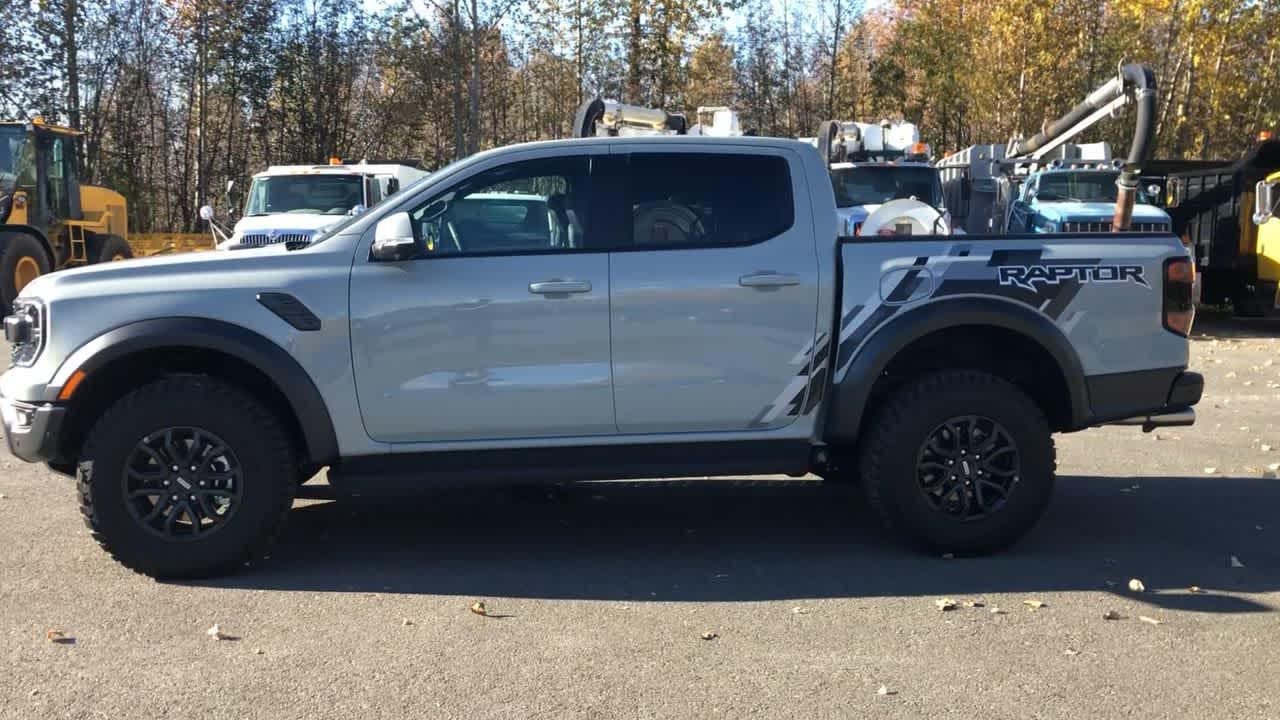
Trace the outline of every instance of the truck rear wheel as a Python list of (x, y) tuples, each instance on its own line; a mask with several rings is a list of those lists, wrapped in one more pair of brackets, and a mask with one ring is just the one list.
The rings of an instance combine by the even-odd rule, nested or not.
[(105, 236), (101, 236), (101, 241), (95, 262), (110, 262), (131, 259), (133, 255), (131, 248), (123, 238), (115, 235), (109, 235)]
[(49, 261), (39, 241), (33, 237), (24, 233), (8, 233), (0, 236), (0, 298), (3, 302), (4, 311), (7, 313), (13, 302), (27, 284), (50, 271)]
[(1045, 509), (1055, 484), (1055, 448), (1048, 423), (1037, 405), (1015, 385), (989, 374), (975, 371), (947, 371), (922, 376), (892, 393), (868, 424), (860, 456), (861, 477), (867, 497), (886, 523), (917, 545), (932, 552), (977, 555), (997, 551), (1014, 543), (1034, 525)]
[(219, 380), (198, 376), (175, 376), (151, 383), (125, 396), (105, 412), (90, 432), (76, 468), (83, 517), (95, 540), (122, 565), (156, 578), (194, 578), (223, 574), (262, 557), (284, 521), (296, 489), (297, 463), (287, 434), (276, 416), (243, 391)]

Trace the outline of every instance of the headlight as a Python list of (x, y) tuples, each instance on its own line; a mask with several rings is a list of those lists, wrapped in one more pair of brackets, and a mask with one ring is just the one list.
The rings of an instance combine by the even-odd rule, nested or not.
[(38, 300), (30, 298), (21, 298), (13, 302), (13, 312), (4, 319), (5, 339), (11, 344), (11, 362), (16, 365), (25, 367), (33, 364), (43, 349), (47, 327), (47, 314), (44, 304)]

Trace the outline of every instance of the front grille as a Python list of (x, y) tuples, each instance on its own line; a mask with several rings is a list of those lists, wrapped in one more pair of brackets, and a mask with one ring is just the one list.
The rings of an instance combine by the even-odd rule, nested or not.
[(246, 234), (241, 237), (240, 244), (243, 246), (258, 247), (289, 242), (298, 242), (305, 243), (310, 241), (312, 234), (308, 232), (292, 232), (272, 235), (261, 233)]
[[(1097, 221), (1093, 222), (1063, 222), (1063, 232), (1094, 233), (1106, 233), (1111, 232), (1112, 225), (1111, 221)], [(1169, 232), (1169, 223), (1157, 222), (1148, 222), (1146, 223), (1132, 223), (1129, 232)]]
[(1062, 231), (1067, 232), (1092, 233), (1090, 232), (1102, 233), (1111, 231), (1111, 221), (1097, 221), (1095, 222), (1064, 222)]

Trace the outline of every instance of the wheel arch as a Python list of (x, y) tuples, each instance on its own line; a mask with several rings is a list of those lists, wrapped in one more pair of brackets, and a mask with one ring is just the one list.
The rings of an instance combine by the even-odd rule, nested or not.
[[(998, 298), (966, 297), (931, 302), (898, 315), (873, 332), (853, 358), (842, 380), (836, 383), (825, 427), (826, 440), (834, 443), (855, 444), (863, 421), (888, 391), (907, 377), (938, 369), (970, 369), (987, 371), (1016, 383), (1041, 406), (1055, 431), (1077, 430), (1088, 426), (1089, 404), (1083, 369), (1068, 338), (1047, 316), (1027, 306)], [(937, 351), (947, 349), (940, 358)]]
[(339, 456), (336, 436), (328, 408), (313, 381), (297, 361), (275, 342), (251, 330), (226, 322), (202, 318), (178, 317), (140, 321), (112, 329), (80, 347), (62, 364), (45, 394), (54, 400), (71, 377), (83, 370), (84, 376), (67, 402), (67, 419), (57, 446), (64, 462), (74, 462), (88, 430), (109, 405), (140, 384), (167, 375), (188, 373), (214, 376), (242, 386), (279, 415), (293, 437), (302, 458), (312, 465), (327, 465)]

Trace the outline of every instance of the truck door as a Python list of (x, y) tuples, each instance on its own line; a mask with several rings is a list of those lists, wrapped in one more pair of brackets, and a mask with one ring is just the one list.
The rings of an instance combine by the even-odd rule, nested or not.
[(597, 239), (588, 231), (592, 209), (589, 154), (509, 162), (473, 174), (423, 198), (409, 212), (415, 235), (428, 248), (424, 257), (387, 263), (357, 256), (352, 272), (350, 296), (353, 365), (361, 412), (367, 432), (378, 442), (416, 442), (615, 434), (609, 352), (609, 254), (592, 246)]
[(809, 348), (815, 337), (818, 295), (818, 263), (812, 220), (794, 207), (809, 205), (799, 161), (786, 151), (755, 148), (750, 152), (674, 152), (658, 146), (651, 151), (616, 145), (620, 196), (612, 216), (621, 249), (611, 254), (610, 267), (613, 377), (618, 431), (625, 433), (716, 431), (779, 428), (792, 423), (802, 406), (808, 373)]

